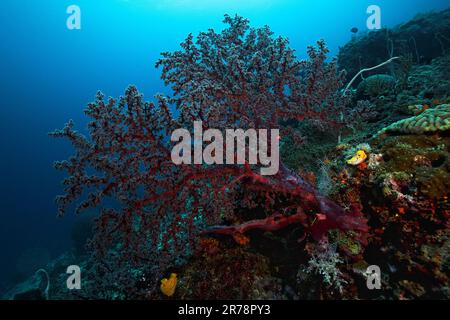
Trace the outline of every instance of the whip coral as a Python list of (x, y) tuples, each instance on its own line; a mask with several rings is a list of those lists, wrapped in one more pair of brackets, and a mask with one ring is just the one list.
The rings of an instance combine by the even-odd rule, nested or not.
[[(102, 207), (93, 244), (100, 252), (114, 246), (135, 259), (164, 263), (163, 257), (177, 257), (191, 248), (200, 233), (208, 226), (221, 224), (225, 221), (240, 221), (236, 209), (238, 202), (248, 208), (260, 208), (268, 218), (241, 228), (242, 234), (248, 227), (265, 225), (262, 229), (273, 230), (301, 220), (306, 232), (311, 232), (318, 240), (331, 228), (367, 232), (367, 226), (359, 211), (347, 213), (339, 206), (318, 192), (280, 162), (280, 171), (272, 176), (260, 176), (257, 165), (193, 165), (177, 166), (171, 160), (170, 135), (176, 128), (192, 128), (194, 121), (202, 121), (203, 129), (214, 128), (221, 130), (236, 128), (257, 129), (279, 128), (282, 136), (295, 133), (285, 124), (289, 121), (319, 120), (328, 126), (339, 127), (339, 117), (348, 99), (338, 92), (342, 85), (343, 74), (337, 72), (336, 60), (326, 61), (327, 48), (322, 40), (308, 50), (309, 60), (297, 60), (287, 40), (281, 37), (275, 38), (268, 27), (256, 29), (250, 28), (248, 20), (241, 17), (225, 16), (226, 29), (219, 33), (212, 30), (200, 33), (196, 39), (191, 35), (181, 44), (182, 50), (164, 53), (156, 65), (162, 68), (162, 80), (173, 90), (171, 96), (156, 96), (156, 103), (146, 102), (134, 86), (130, 87), (118, 101), (111, 98), (107, 101), (100, 92), (95, 101), (88, 106), (85, 112), (90, 118), (88, 137), (76, 132), (71, 121), (64, 129), (55, 131), (50, 135), (68, 138), (76, 150), (75, 155), (68, 160), (56, 163), (56, 168), (67, 171), (70, 176), (64, 180), (66, 194), (57, 198), (60, 213), (64, 214), (70, 204), (79, 201), (76, 211), (81, 212), (91, 208)], [(228, 230), (217, 228), (208, 231)]]

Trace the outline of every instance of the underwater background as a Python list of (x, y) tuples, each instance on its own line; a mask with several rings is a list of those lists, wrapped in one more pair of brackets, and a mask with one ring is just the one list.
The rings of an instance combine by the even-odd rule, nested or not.
[[(355, 36), (350, 29), (357, 28), (360, 36), (366, 33), (367, 7), (374, 3), (382, 8), (382, 26), (390, 28), (409, 20), (418, 14), (446, 9), (449, 4), (447, 0), (379, 0), (373, 1), (359, 0), (331, 1), (299, 0), (249, 0), (245, 1), (169, 0), (71, 0), (3, 0), (0, 4), (0, 144), (2, 152), (0, 159), (1, 176), (0, 191), (0, 293), (29, 276), (39, 267), (74, 246), (74, 227), (77, 217), (71, 213), (62, 218), (58, 218), (54, 197), (62, 192), (60, 182), (65, 175), (52, 167), (53, 161), (69, 157), (73, 150), (68, 142), (50, 138), (47, 133), (61, 126), (72, 118), (80, 131), (85, 130), (87, 119), (82, 111), (100, 89), (106, 96), (119, 97), (128, 85), (133, 84), (150, 100), (156, 92), (171, 93), (160, 78), (160, 71), (154, 68), (161, 52), (177, 50), (188, 33), (196, 34), (210, 28), (220, 31), (224, 26), (222, 22), (224, 14), (237, 14), (250, 20), (252, 28), (268, 25), (275, 34), (287, 37), (299, 58), (307, 58), (306, 47), (324, 38), (330, 50), (330, 57), (338, 55), (340, 49)], [(76, 3), (82, 10), (82, 30), (68, 30), (66, 26), (66, 7)]]

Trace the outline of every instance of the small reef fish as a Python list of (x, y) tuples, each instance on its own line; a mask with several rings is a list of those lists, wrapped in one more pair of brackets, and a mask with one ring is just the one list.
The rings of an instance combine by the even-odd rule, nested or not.
[(357, 27), (353, 27), (350, 31), (355, 34), (359, 31)]
[(167, 296), (170, 297), (175, 293), (175, 291), (177, 283), (177, 274), (173, 273), (172, 272), (169, 279), (165, 278), (161, 280), (161, 284), (160, 288), (162, 293)]
[(366, 154), (363, 150), (358, 150), (355, 155), (350, 159), (346, 162), (350, 165), (351, 165), (355, 166), (358, 165), (362, 163), (367, 159), (367, 155)]

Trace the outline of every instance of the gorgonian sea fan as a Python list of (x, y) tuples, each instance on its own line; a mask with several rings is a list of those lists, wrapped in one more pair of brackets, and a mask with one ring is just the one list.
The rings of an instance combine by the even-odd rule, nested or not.
[[(241, 221), (236, 215), (237, 196), (241, 205), (264, 208), (268, 230), (274, 230), (288, 223), (300, 222), (318, 239), (330, 228), (367, 232), (366, 222), (358, 212), (347, 213), (332, 201), (321, 195), (311, 186), (282, 164), (278, 173), (272, 176), (260, 176), (254, 165), (173, 165), (169, 135), (177, 128), (191, 128), (193, 121), (202, 121), (204, 129), (280, 129), (283, 135), (296, 133), (280, 122), (288, 120), (317, 120), (335, 127), (341, 125), (339, 118), (348, 100), (338, 92), (342, 85), (343, 74), (337, 71), (336, 60), (326, 61), (327, 48), (322, 40), (308, 50), (309, 60), (297, 60), (287, 40), (281, 37), (275, 38), (268, 27), (250, 29), (248, 19), (225, 16), (226, 29), (219, 33), (211, 29), (199, 34), (195, 42), (191, 34), (181, 45), (182, 49), (172, 53), (163, 53), (156, 66), (162, 67), (162, 78), (173, 91), (171, 97), (157, 96), (155, 103), (145, 102), (135, 87), (129, 87), (118, 101), (111, 98), (106, 102), (101, 92), (85, 111), (90, 118), (88, 138), (73, 130), (73, 122), (68, 123), (64, 129), (53, 132), (52, 136), (69, 138), (77, 152), (68, 160), (56, 163), (56, 168), (67, 171), (70, 176), (64, 180), (66, 194), (56, 199), (62, 215), (71, 203), (79, 201), (77, 212), (102, 206), (94, 242), (100, 251), (115, 243), (124, 252), (141, 259), (177, 255), (186, 249), (206, 226), (221, 223), (225, 218), (229, 221)], [(283, 199), (274, 212), (274, 204), (281, 194)], [(327, 217), (318, 221), (314, 216), (317, 212)], [(106, 209), (111, 198), (117, 203)]]

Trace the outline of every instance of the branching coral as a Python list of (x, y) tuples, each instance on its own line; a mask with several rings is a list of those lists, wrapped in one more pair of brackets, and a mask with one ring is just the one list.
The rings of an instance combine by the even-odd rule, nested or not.
[(288, 40), (282, 37), (274, 38), (268, 26), (259, 29), (249, 28), (249, 21), (241, 17), (225, 16), (224, 22), (231, 26), (220, 33), (216, 33), (212, 30), (200, 33), (195, 43), (192, 34), (182, 44), (183, 50), (172, 53), (163, 53), (163, 57), (156, 64), (162, 67), (162, 78), (173, 90), (175, 96), (171, 99), (181, 111), (183, 121), (201, 120), (214, 128), (233, 127), (237, 125), (241, 128), (277, 128), (281, 120), (294, 120), (319, 119), (326, 123), (337, 124), (339, 113), (345, 106), (347, 100), (340, 96), (338, 91), (341, 87), (344, 74), (337, 71), (336, 61), (326, 62), (328, 50), (323, 40), (318, 41), (317, 47), (308, 47), (309, 60), (298, 61), (289, 45)]
[[(195, 42), (192, 34), (182, 43), (180, 51), (165, 53), (156, 65), (162, 67), (162, 79), (174, 91), (171, 97), (157, 96), (157, 103), (145, 102), (135, 87), (129, 87), (119, 102), (111, 98), (106, 102), (100, 92), (95, 102), (89, 104), (86, 113), (91, 119), (88, 138), (75, 131), (71, 122), (64, 129), (53, 132), (52, 136), (69, 138), (77, 152), (69, 160), (56, 163), (56, 168), (67, 171), (70, 176), (64, 180), (66, 194), (57, 198), (60, 213), (64, 214), (69, 204), (81, 199), (77, 212), (100, 206), (105, 207), (112, 199), (117, 203), (100, 214), (94, 245), (100, 251), (113, 247), (138, 260), (166, 263), (171, 258), (183, 255), (205, 225), (218, 224), (224, 219), (236, 222), (236, 195), (248, 207), (256, 207), (263, 198), (262, 206), (268, 216), (276, 199), (282, 195), (284, 200), (279, 210), (285, 217), (302, 211), (309, 220), (303, 223), (312, 229), (315, 236), (320, 239), (329, 228), (367, 232), (366, 222), (357, 211), (349, 214), (329, 199), (318, 193), (314, 188), (282, 164), (277, 175), (266, 177), (260, 176), (254, 165), (203, 165), (177, 166), (171, 160), (169, 136), (177, 128), (191, 128), (194, 121), (202, 121), (204, 129), (211, 128), (222, 130), (236, 128), (271, 129), (280, 127), (282, 121), (291, 120), (301, 121), (318, 119), (332, 126), (340, 126), (339, 116), (347, 100), (338, 90), (342, 85), (342, 74), (337, 72), (336, 61), (326, 62), (327, 49), (323, 41), (308, 49), (309, 61), (297, 61), (285, 38), (275, 38), (268, 27), (257, 29), (250, 28), (248, 21), (240, 17), (225, 16), (225, 22), (230, 26), (218, 34), (212, 30), (200, 33)], [(324, 218), (317, 222), (314, 214), (307, 216), (311, 212), (323, 214)], [(179, 117), (171, 115), (174, 108)]]
[(306, 272), (316, 274), (320, 276), (327, 287), (332, 287), (342, 291), (343, 287), (346, 282), (343, 278), (343, 273), (339, 270), (338, 266), (344, 262), (339, 256), (336, 250), (335, 246), (329, 244), (328, 241), (320, 241), (312, 254), (310, 261), (309, 259), (308, 265), (305, 269)]
[(376, 110), (375, 105), (366, 100), (358, 100), (356, 105), (352, 107), (347, 109), (345, 113), (343, 113), (343, 119), (347, 128), (351, 129), (352, 133), (363, 130), (367, 124), (367, 122), (373, 121), (378, 115), (378, 113)]

